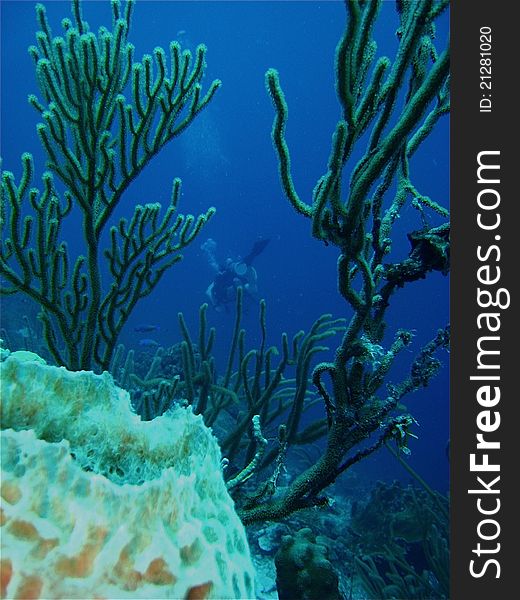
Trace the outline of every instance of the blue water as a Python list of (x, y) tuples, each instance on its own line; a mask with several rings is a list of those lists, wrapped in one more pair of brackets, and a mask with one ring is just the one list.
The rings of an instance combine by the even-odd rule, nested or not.
[[(168, 202), (173, 177), (181, 177), (183, 184), (180, 212), (198, 214), (213, 205), (218, 211), (197, 239), (184, 253), (184, 260), (167, 273), (152, 295), (139, 303), (120, 339), (129, 346), (136, 345), (141, 337), (151, 338), (166, 347), (180, 340), (176, 314), (182, 310), (189, 326), (196, 332), (199, 305), (207, 300), (205, 292), (214, 275), (200, 246), (208, 237), (216, 240), (218, 261), (245, 255), (258, 237), (270, 238), (270, 243), (255, 263), (259, 279), (259, 296), (267, 300), (269, 344), (279, 344), (282, 331), (291, 335), (309, 327), (322, 312), (348, 318), (351, 313), (336, 291), (337, 248), (325, 246), (310, 236), (310, 222), (294, 212), (280, 189), (277, 161), (271, 142), (273, 107), (264, 85), (264, 72), (271, 66), (278, 70), (289, 107), (287, 139), (291, 152), (294, 182), (302, 199), (309, 200), (313, 187), (326, 168), (332, 133), (341, 114), (334, 87), (334, 51), (345, 25), (345, 10), (342, 2), (215, 2), (139, 1), (136, 6), (130, 38), (139, 57), (158, 46), (167, 47), (171, 39), (179, 39), (184, 48), (193, 50), (200, 42), (208, 46), (205, 90), (215, 77), (223, 82), (213, 101), (187, 131), (163, 150), (126, 193), (117, 216), (130, 216), (135, 203)], [(34, 43), (35, 19), (34, 2), (2, 0), (1, 81), (1, 143), (2, 167), (20, 174), (20, 155), (25, 151), (33, 152), (38, 179), (45, 166), (35, 128), (39, 116), (27, 103), (27, 94), (37, 92), (33, 63), (26, 48)], [(448, 354), (442, 353), (443, 368), (430, 386), (408, 397), (407, 404), (421, 426), (414, 430), (420, 439), (411, 442), (409, 462), (432, 486), (444, 492), (448, 489), (448, 468), (445, 447), (448, 437)], [(414, 345), (398, 358), (390, 379), (398, 382), (404, 377), (415, 354), (448, 320), (448, 279), (435, 272), (427, 280), (412, 284), (394, 295), (388, 317), (387, 344), (397, 328), (410, 328), (415, 332)], [(411, 162), (416, 188), (446, 207), (448, 203), (448, 120), (445, 116)], [(397, 478), (407, 481), (409, 477), (385, 449), (355, 467), (358, 474), (368, 480)], [(393, 56), (397, 45), (394, 3), (385, 2), (376, 29), (379, 51)], [(404, 258), (410, 249), (405, 233), (422, 226), (416, 210), (405, 208), (395, 229), (394, 257)], [(233, 323), (233, 313), (209, 311), (210, 324), (217, 328), (216, 356), (223, 362)], [(84, 2), (83, 15), (93, 30), (111, 21), (109, 2)], [(69, 2), (47, 2), (47, 12), (54, 34), (59, 31), (61, 18), (70, 14)], [(244, 317), (250, 348), (258, 339), (258, 307), (252, 302)], [(71, 223), (66, 233), (72, 253), (78, 252), (78, 221)], [(448, 19), (446, 15), (439, 20), (437, 40), (440, 49), (447, 35)], [(158, 324), (158, 332), (135, 334), (134, 328), (145, 323)], [(332, 359), (333, 347), (322, 359)]]

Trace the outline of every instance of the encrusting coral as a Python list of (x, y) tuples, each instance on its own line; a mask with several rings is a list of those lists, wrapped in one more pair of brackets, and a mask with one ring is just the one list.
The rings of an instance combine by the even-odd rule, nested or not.
[(13, 352), (1, 365), (2, 472), (0, 521), (2, 534), (1, 568), (2, 598), (152, 598), (157, 599), (254, 598), (254, 573), (244, 530), (222, 478), (220, 449), (211, 432), (190, 409), (177, 407), (151, 422), (143, 422), (131, 409), (128, 393), (116, 387), (109, 373), (76, 372), (43, 364), (34, 354)]
[(341, 600), (342, 596), (339, 590), (339, 580), (332, 564), (328, 559), (326, 546), (320, 544), (309, 528), (303, 528), (291, 535), (283, 536), (281, 546), (276, 555), (275, 560), (277, 576), (277, 587), (280, 600), (315, 600), (320, 597), (329, 600)]

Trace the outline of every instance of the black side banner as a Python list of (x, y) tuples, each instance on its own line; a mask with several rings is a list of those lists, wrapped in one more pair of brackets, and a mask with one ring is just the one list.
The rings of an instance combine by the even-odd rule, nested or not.
[(517, 573), (518, 490), (519, 437), (517, 412), (519, 396), (515, 374), (518, 370), (518, 328), (517, 299), (513, 289), (518, 268), (518, 193), (516, 181), (519, 171), (518, 128), (518, 100), (514, 91), (518, 70), (518, 24), (513, 3), (455, 0), (451, 2), (452, 40), (451, 200), (452, 232), (451, 322), (452, 326), (451, 371), (451, 463), (452, 599), (511, 599)]

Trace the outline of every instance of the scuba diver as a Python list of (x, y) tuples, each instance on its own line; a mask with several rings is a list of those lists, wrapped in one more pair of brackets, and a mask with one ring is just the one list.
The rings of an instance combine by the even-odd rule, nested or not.
[(235, 301), (237, 288), (242, 286), (245, 296), (254, 299), (257, 291), (257, 273), (252, 264), (255, 258), (261, 254), (270, 241), (269, 239), (260, 239), (256, 241), (251, 250), (244, 258), (233, 261), (230, 257), (220, 266), (215, 258), (216, 242), (210, 238), (200, 247), (207, 255), (209, 263), (216, 272), (214, 280), (206, 290), (206, 294), (215, 310), (221, 312), (228, 309), (228, 305)]

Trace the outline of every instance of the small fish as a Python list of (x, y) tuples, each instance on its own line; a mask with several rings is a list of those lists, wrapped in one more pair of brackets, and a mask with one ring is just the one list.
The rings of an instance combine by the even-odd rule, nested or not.
[(158, 346), (159, 344), (155, 340), (147, 338), (145, 338), (140, 340), (139, 341), (139, 346), (142, 347), (147, 347)]
[(147, 333), (157, 331), (159, 330), (159, 326), (157, 325), (148, 324), (145, 324), (134, 327), (134, 332), (141, 333)]

